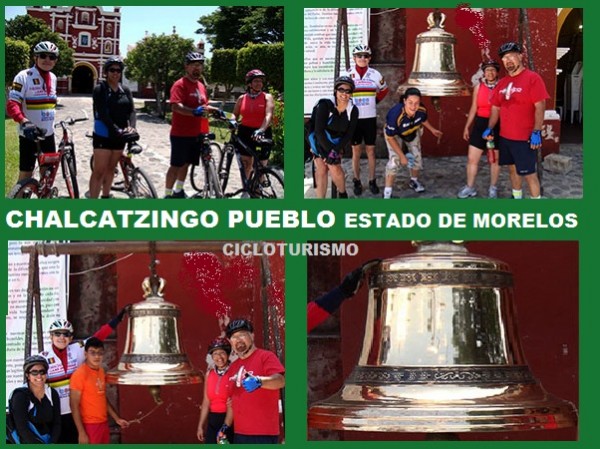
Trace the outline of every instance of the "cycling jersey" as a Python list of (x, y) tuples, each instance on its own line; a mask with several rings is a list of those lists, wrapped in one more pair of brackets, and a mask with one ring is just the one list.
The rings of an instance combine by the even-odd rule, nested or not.
[[(46, 78), (42, 74), (35, 65), (29, 69), (23, 70), (16, 75), (9, 93), (9, 102), (14, 101), (20, 105), (20, 112), (29, 120), (38, 127), (46, 130), (46, 136), (54, 135), (54, 129), (55, 109), (57, 101), (56, 89), (57, 83), (57, 78), (53, 73), (47, 72)], [(11, 117), (18, 122), (16, 114), (12, 113)], [(19, 134), (24, 137), (24, 135), (19, 126)], [(49, 80), (47, 85), (45, 78)]]
[(244, 94), (241, 99), (240, 110), (241, 120), (241, 124), (248, 127), (257, 129), (260, 128), (264, 120), (266, 113), (266, 106), (267, 102), (265, 93), (261, 92), (257, 96), (253, 98), (248, 94)]
[(418, 135), (419, 130), (423, 127), (423, 123), (427, 121), (427, 111), (425, 107), (420, 106), (413, 117), (409, 117), (404, 108), (404, 103), (397, 103), (388, 113), (386, 119), (385, 134), (388, 136), (398, 136), (407, 142), (413, 141)]
[(355, 67), (346, 73), (353, 79), (355, 85), (355, 89), (352, 97), (354, 105), (359, 109), (359, 119), (376, 117), (376, 104), (388, 93), (388, 87), (383, 77), (379, 71), (369, 67), (362, 78)]

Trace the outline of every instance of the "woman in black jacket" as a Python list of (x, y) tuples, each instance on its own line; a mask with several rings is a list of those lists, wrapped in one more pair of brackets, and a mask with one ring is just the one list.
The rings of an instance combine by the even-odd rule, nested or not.
[(60, 434), (61, 426), (60, 400), (57, 392), (46, 384), (47, 379), (48, 363), (45, 358), (39, 355), (27, 357), (23, 367), (26, 380), (26, 384), (22, 387), (16, 388), (12, 393), (9, 400), (10, 424), (7, 419), (7, 440), (14, 443), (27, 444), (49, 444), (57, 442)]
[(341, 76), (334, 81), (334, 98), (322, 98), (314, 108), (311, 120), (311, 127), (309, 135), (309, 140), (311, 144), (311, 149), (314, 154), (316, 186), (316, 198), (325, 198), (327, 189), (328, 173), (331, 173), (332, 180), (337, 187), (339, 198), (348, 198), (345, 183), (345, 174), (341, 164), (342, 153), (351, 140), (358, 121), (358, 109), (353, 105), (351, 97), (355, 87), (352, 79), (347, 76)]
[(127, 142), (135, 140), (138, 136), (135, 130), (136, 118), (133, 98), (130, 90), (120, 83), (124, 65), (120, 58), (114, 57), (108, 59), (104, 65), (105, 81), (101, 81), (95, 88), (93, 93), (94, 127), (93, 139), (94, 153), (94, 165), (89, 184), (89, 198), (97, 198), (102, 190), (102, 198), (109, 198), (114, 175), (114, 171)]

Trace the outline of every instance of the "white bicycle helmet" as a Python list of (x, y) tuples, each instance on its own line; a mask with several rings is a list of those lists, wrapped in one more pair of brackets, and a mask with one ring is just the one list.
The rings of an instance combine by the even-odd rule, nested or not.
[(56, 319), (49, 327), (49, 332), (51, 332), (61, 330), (65, 330), (71, 333), (73, 333), (73, 327), (71, 323), (67, 320), (65, 319)]
[(357, 55), (358, 54), (366, 54), (370, 56), (371, 54), (371, 50), (369, 46), (367, 45), (359, 44), (361, 45), (357, 45), (353, 50), (353, 56)]
[(33, 52), (34, 54), (43, 53), (48, 53), (53, 54), (57, 56), (59, 55), (59, 50), (57, 46), (53, 43), (49, 41), (42, 41), (37, 44), (34, 48)]

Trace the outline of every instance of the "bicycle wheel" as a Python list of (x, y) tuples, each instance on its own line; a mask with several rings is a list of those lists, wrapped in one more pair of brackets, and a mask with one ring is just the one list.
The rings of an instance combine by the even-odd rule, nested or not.
[[(194, 190), (202, 194), (204, 193), (205, 179), (205, 171), (201, 160), (199, 165), (192, 165), (190, 173), (190, 182)], [(220, 145), (215, 142), (210, 143), (210, 148), (213, 160), (215, 159), (221, 161), (222, 159), (222, 149)]]
[(77, 180), (76, 173), (75, 161), (73, 155), (69, 152), (63, 154), (63, 156), (61, 159), (61, 165), (62, 173), (69, 195), (70, 199), (79, 199), (79, 189)]
[(130, 198), (158, 198), (157, 193), (149, 176), (140, 168), (135, 167), (131, 172), (129, 183), (129, 188), (127, 192)]
[(7, 198), (12, 199), (37, 199), (39, 192), (39, 182), (33, 178), (27, 178), (22, 180), (18, 181), (8, 194)]
[(208, 178), (209, 182), (210, 196), (214, 198), (223, 198), (223, 191), (222, 191), (218, 174), (214, 160), (210, 160), (207, 165)]
[(251, 198), (268, 199), (276, 199), (284, 197), (284, 185), (282, 176), (270, 167), (262, 167), (252, 177), (250, 184), (250, 194)]

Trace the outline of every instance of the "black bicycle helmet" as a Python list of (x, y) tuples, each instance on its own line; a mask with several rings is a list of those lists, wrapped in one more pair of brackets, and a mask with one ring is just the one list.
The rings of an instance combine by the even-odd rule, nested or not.
[(245, 319), (238, 319), (231, 321), (228, 325), (226, 329), (226, 335), (228, 339), (236, 332), (240, 331), (245, 330), (251, 333), (253, 332), (253, 326), (251, 322)]
[(481, 70), (484, 71), (485, 71), (486, 68), (491, 67), (495, 68), (497, 72), (498, 71), (500, 70), (500, 64), (494, 60), (489, 60), (481, 63)]
[(340, 85), (345, 84), (349, 85), (352, 92), (354, 92), (355, 86), (353, 79), (351, 77), (343, 75), (344, 76), (340, 76), (335, 80), (334, 85), (334, 90), (338, 90), (337, 89)]
[(230, 354), (232, 349), (230, 343), (224, 338), (219, 337), (215, 339), (209, 344), (208, 349), (208, 354), (212, 354), (215, 350), (220, 349), (224, 350), (228, 355)]
[(513, 52), (522, 53), (522, 48), (520, 44), (516, 42), (507, 42), (501, 45), (498, 51), (498, 55), (502, 58), (506, 53)]
[(198, 52), (188, 52), (185, 58), (185, 64), (188, 64), (196, 62), (204, 62), (205, 60), (204, 55)]
[(39, 364), (43, 365), (45, 370), (47, 371), (49, 367), (48, 361), (42, 356), (40, 355), (34, 355), (27, 357), (24, 362), (23, 369), (23, 370), (26, 374), (30, 369), (32, 367)]
[(108, 69), (112, 66), (114, 65), (118, 65), (122, 71), (124, 67), (124, 65), (123, 61), (120, 57), (116, 56), (110, 56), (104, 64), (103, 67), (104, 72), (107, 73)]

